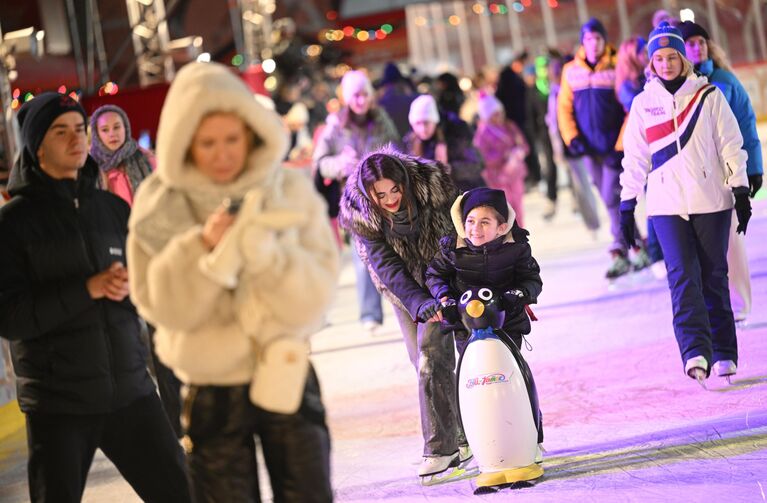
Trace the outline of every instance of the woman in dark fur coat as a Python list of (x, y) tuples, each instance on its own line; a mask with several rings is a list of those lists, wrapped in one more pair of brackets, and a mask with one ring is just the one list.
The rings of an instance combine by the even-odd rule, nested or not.
[(423, 483), (429, 484), (459, 473), (472, 456), (457, 418), (454, 348), (452, 335), (442, 335), (440, 328), (441, 306), (430, 294), (425, 285), (425, 272), (430, 260), (439, 252), (439, 238), (451, 231), (450, 207), (456, 195), (456, 188), (440, 163), (409, 156), (387, 148), (370, 154), (361, 161), (347, 182), (341, 203), (340, 224), (354, 236), (355, 245), (377, 288), (393, 305), (411, 361), (418, 373), (421, 419), (424, 442), (424, 458), (418, 471)]

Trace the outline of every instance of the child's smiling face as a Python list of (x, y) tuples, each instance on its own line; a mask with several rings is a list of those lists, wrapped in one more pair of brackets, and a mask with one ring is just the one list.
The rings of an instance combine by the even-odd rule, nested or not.
[(466, 235), (474, 246), (481, 246), (491, 241), (504, 234), (508, 231), (508, 224), (500, 222), (496, 211), (488, 206), (479, 206), (472, 209), (468, 214), (464, 224)]

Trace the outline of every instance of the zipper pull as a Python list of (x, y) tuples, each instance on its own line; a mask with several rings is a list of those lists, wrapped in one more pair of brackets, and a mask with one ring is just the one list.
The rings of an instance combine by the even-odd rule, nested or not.
[(73, 201), (75, 209), (79, 209), (79, 200), (76, 196)]

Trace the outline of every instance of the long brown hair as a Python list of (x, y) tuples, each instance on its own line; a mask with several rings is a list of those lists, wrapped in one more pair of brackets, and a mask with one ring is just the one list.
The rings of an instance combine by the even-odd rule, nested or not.
[(393, 227), (394, 223), (390, 212), (381, 208), (378, 199), (375, 195), (374, 184), (383, 179), (392, 180), (399, 188), (402, 195), (402, 200), (408, 215), (408, 220), (412, 222), (415, 212), (415, 208), (407, 169), (402, 162), (394, 156), (382, 153), (367, 156), (362, 162), (359, 173), (359, 180), (365, 195), (372, 203), (376, 211)]
[(733, 69), (730, 62), (723, 49), (723, 48), (711, 40), (706, 40), (708, 50), (708, 54), (709, 58), (713, 60), (715, 66), (733, 73)]
[(639, 50), (646, 46), (643, 39), (637, 36), (633, 36), (623, 42), (620, 46), (618, 51), (615, 72), (615, 93), (619, 93), (625, 81), (630, 81), (635, 84), (639, 82), (640, 76), (644, 74), (645, 68), (639, 60)]

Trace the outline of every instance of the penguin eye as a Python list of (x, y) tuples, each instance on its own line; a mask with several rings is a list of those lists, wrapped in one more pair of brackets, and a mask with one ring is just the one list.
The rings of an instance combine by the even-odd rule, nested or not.
[(478, 291), (478, 295), (480, 299), (486, 301), (490, 300), (493, 296), (492, 291), (487, 288), (483, 288)]
[(462, 295), (460, 299), (460, 304), (465, 304), (471, 299), (472, 295), (472, 294), (471, 290), (466, 290)]

